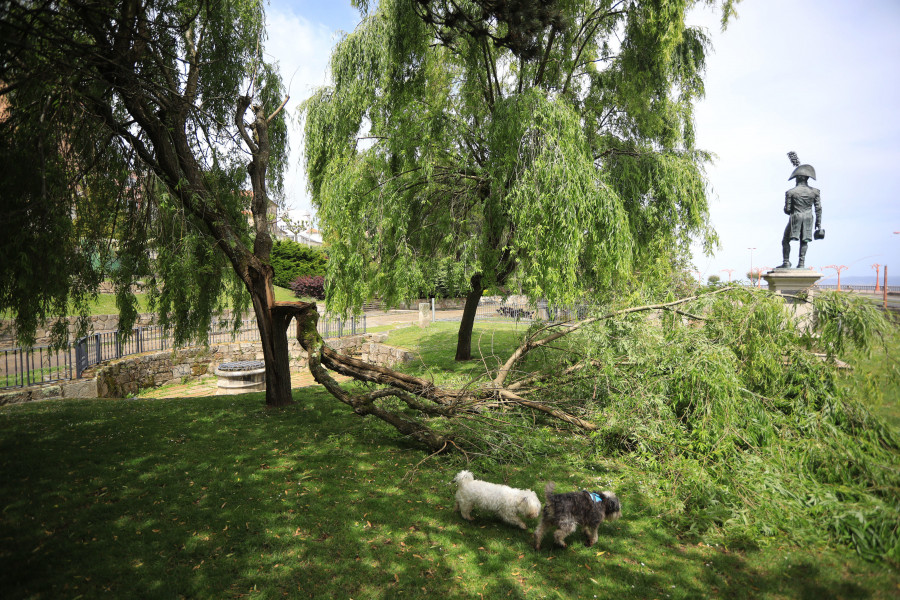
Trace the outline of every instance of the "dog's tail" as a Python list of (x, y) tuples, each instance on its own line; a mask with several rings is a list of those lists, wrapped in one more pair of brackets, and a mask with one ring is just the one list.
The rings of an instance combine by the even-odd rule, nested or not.
[(473, 481), (474, 477), (472, 473), (466, 470), (463, 470), (455, 475), (453, 482), (459, 485), (463, 482)]
[(545, 491), (545, 501), (543, 509), (545, 516), (549, 518), (553, 518), (554, 514), (553, 503), (550, 502), (550, 498), (553, 493), (555, 489), (555, 482), (550, 481), (545, 484), (544, 493)]
[(555, 483), (551, 481), (546, 483), (544, 491), (545, 491), (545, 499), (548, 499), (550, 495), (554, 492), (555, 488)]

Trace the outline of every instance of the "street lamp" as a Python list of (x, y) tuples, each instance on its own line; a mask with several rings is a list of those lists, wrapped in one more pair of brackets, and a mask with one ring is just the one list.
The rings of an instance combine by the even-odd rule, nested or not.
[[(753, 271), (753, 251), (757, 249), (754, 247), (748, 247), (748, 250), (750, 250), (750, 272), (752, 275)], [(752, 285), (752, 280), (751, 283)]]
[(871, 269), (872, 268), (877, 271), (876, 272), (876, 279), (875, 290), (876, 294), (879, 290), (879, 286), (880, 270), (881, 265), (878, 263), (876, 263), (871, 265)]
[(849, 268), (845, 265), (827, 265), (823, 268), (829, 269), (827, 268), (835, 269), (837, 272), (837, 291), (841, 291), (840, 276), (841, 271)]
[(766, 266), (761, 267), (757, 268), (757, 288), (761, 288), (761, 273), (763, 272), (767, 272), (770, 268)]
[(722, 269), (721, 272), (727, 272), (729, 276), (729, 284), (731, 281), (731, 276), (734, 271), (734, 269)]

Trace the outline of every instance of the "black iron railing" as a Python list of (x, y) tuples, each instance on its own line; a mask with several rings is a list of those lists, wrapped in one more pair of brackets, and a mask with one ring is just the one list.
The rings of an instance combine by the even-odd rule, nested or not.
[[(101, 363), (131, 355), (164, 350), (173, 348), (170, 332), (156, 326), (134, 328), (129, 336), (121, 339), (118, 331), (96, 333), (82, 338), (64, 348), (56, 349), (50, 346), (36, 346), (29, 348), (13, 348), (0, 351), (0, 389), (18, 388), (36, 384), (49, 383), (80, 378), (85, 370)], [(210, 329), (207, 338), (207, 344), (260, 341), (259, 331), (254, 320), (244, 320), (238, 329), (215, 326)], [(324, 317), (319, 320), (317, 329), (322, 337), (326, 339), (366, 333), (366, 316), (362, 315), (345, 320)]]

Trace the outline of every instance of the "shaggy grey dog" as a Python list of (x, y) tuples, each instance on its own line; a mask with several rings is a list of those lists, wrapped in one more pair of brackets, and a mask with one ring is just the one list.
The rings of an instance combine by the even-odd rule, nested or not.
[(621, 517), (621, 505), (616, 495), (610, 491), (596, 492), (584, 491), (554, 494), (555, 484), (550, 482), (545, 485), (545, 503), (541, 520), (535, 532), (535, 549), (540, 549), (542, 539), (547, 529), (555, 527), (554, 539), (559, 546), (566, 547), (565, 538), (581, 525), (587, 537), (587, 546), (591, 546), (597, 541), (599, 524), (606, 520), (614, 520)]
[(473, 508), (492, 512), (496, 514), (507, 523), (526, 529), (526, 525), (520, 516), (531, 519), (537, 518), (541, 510), (541, 506), (537, 496), (532, 490), (522, 490), (503, 485), (474, 479), (473, 473), (464, 470), (459, 472), (454, 479), (458, 487), (454, 510), (459, 510), (463, 518), (472, 521), (471, 512)]

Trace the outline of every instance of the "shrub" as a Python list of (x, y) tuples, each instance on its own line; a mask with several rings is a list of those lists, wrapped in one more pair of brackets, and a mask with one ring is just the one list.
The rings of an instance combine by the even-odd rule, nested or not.
[(270, 259), (274, 272), (274, 284), (281, 287), (289, 287), (293, 281), (302, 276), (323, 276), (326, 272), (327, 257), (324, 251), (319, 248), (309, 246), (289, 240), (279, 240), (274, 243), (271, 254)]
[(324, 276), (299, 276), (288, 285), (298, 298), (309, 297), (315, 298), (320, 300), (325, 298)]

